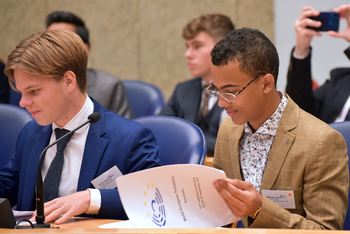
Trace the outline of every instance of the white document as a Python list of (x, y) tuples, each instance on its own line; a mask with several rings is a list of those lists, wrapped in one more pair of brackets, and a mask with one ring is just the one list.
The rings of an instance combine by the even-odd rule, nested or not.
[(228, 179), (223, 171), (210, 167), (192, 164), (177, 164), (172, 165), (157, 167), (125, 175), (121, 177), (117, 178), (118, 189), (123, 206), (130, 221), (138, 228), (214, 228), (234, 222), (240, 219), (233, 215), (224, 201), (213, 186), (213, 182), (219, 179)]

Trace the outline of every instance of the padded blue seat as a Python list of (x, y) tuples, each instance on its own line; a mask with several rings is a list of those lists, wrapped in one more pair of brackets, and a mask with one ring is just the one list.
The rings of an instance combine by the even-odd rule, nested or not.
[(159, 157), (163, 165), (176, 164), (203, 164), (207, 150), (205, 136), (201, 129), (196, 125), (186, 120), (177, 117), (167, 116), (143, 116), (134, 120), (151, 129), (154, 134), (159, 147)]
[(17, 106), (9, 104), (0, 104), (0, 163), (0, 167), (7, 163), (9, 159), (15, 151), (16, 142), (19, 134), (26, 123), (33, 119), (27, 110)]
[[(350, 121), (343, 121), (345, 122), (341, 122), (331, 123), (329, 124), (332, 128), (336, 130), (342, 134), (346, 142), (347, 148), (347, 153), (349, 157), (350, 141)], [(344, 224), (344, 230), (350, 230), (350, 190), (349, 188), (348, 201), (348, 206), (347, 213)], [(349, 168), (350, 170), (350, 161), (348, 161)]]
[(125, 87), (129, 101), (130, 101), (134, 114), (135, 118), (143, 116), (154, 115), (158, 114), (161, 110), (165, 104), (164, 96), (161, 90), (157, 87), (151, 84), (142, 81), (132, 80), (123, 80), (123, 84)]

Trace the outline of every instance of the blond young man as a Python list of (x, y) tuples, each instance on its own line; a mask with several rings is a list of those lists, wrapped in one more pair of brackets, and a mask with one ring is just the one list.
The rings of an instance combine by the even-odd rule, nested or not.
[[(124, 118), (104, 108), (97, 102), (86, 94), (87, 51), (81, 38), (73, 32), (62, 30), (55, 30), (36, 34), (24, 39), (12, 52), (8, 58), (5, 71), (10, 80), (15, 82), (17, 90), (23, 94), (19, 104), (28, 110), (35, 120), (28, 123), (24, 128), (18, 139), (16, 150), (9, 163), (0, 169), (0, 197), (9, 199), (12, 206), (17, 205), (17, 210), (35, 210), (35, 193), (36, 173), (39, 157), (44, 148), (58, 138), (54, 133), (60, 129), (72, 130), (84, 122), (91, 113), (97, 112), (102, 116), (97, 123), (87, 125), (74, 133), (64, 151), (64, 162), (57, 192), (52, 200), (48, 199), (45, 205), (45, 223), (56, 219), (55, 224), (63, 223), (73, 216), (83, 214), (89, 214), (99, 218), (127, 219), (117, 189), (95, 189), (90, 182), (111, 168), (115, 166), (124, 174), (160, 165), (157, 155), (158, 148), (153, 135), (150, 130), (135, 122)], [(42, 171), (44, 183), (53, 163), (58, 146), (53, 146), (47, 152), (42, 164)]]

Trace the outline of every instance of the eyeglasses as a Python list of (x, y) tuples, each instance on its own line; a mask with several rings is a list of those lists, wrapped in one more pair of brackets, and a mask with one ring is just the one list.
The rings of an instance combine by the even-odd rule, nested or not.
[(262, 73), (259, 73), (258, 75), (254, 77), (251, 81), (240, 90), (236, 93), (235, 94), (231, 93), (223, 93), (219, 92), (219, 90), (211, 83), (205, 90), (209, 95), (218, 99), (219, 99), (219, 94), (225, 101), (230, 102), (235, 102), (237, 101), (236, 97), (245, 89), (255, 80), (261, 75), (266, 75)]

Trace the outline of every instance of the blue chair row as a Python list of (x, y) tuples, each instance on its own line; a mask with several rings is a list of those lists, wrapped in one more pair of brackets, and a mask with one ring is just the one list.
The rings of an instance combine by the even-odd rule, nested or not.
[[(342, 134), (346, 142), (347, 148), (347, 153), (349, 156), (350, 142), (350, 121), (343, 121), (345, 122), (341, 122), (333, 123), (329, 124), (332, 128), (336, 130)], [(347, 213), (344, 224), (344, 230), (350, 230), (350, 190), (349, 188), (348, 201), (348, 206)], [(348, 161), (348, 164), (350, 170), (350, 161)]]
[(177, 117), (167, 116), (146, 116), (133, 119), (151, 129), (155, 137), (159, 147), (159, 157), (163, 165), (176, 164), (203, 164), (207, 151), (205, 136), (201, 129), (196, 125), (186, 120)]
[(164, 96), (162, 92), (159, 88), (154, 85), (142, 81), (132, 80), (123, 80), (123, 83), (126, 89), (127, 94), (133, 110), (135, 118), (143, 116), (154, 115), (158, 114), (161, 110), (165, 104)]

